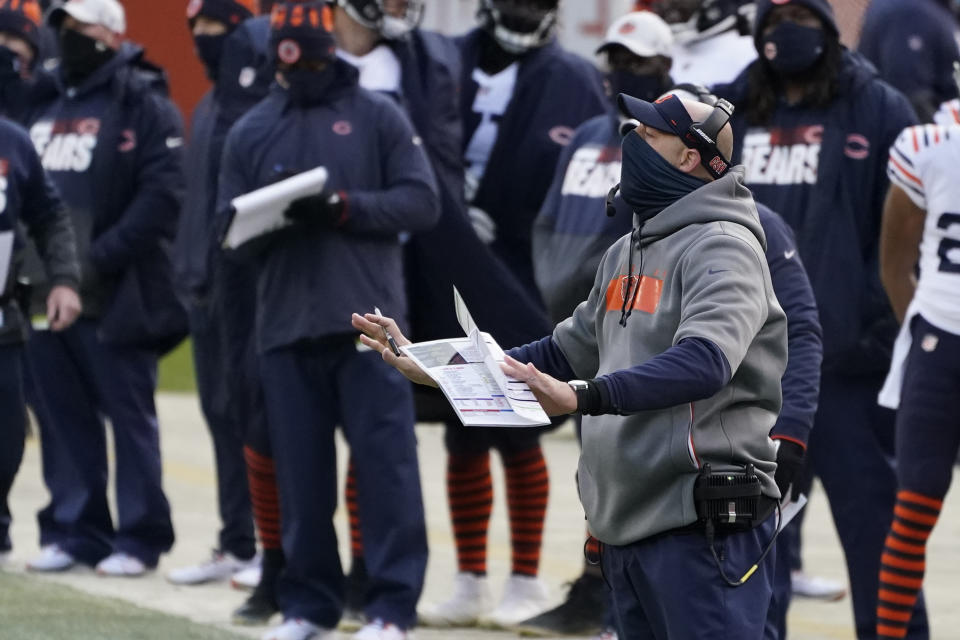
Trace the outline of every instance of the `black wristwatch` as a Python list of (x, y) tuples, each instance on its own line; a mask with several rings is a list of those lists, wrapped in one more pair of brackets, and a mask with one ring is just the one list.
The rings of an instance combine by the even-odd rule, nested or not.
[(577, 399), (577, 407), (575, 413), (582, 413), (584, 408), (588, 406), (588, 396), (590, 385), (589, 381), (579, 380), (571, 380), (566, 383), (575, 391)]

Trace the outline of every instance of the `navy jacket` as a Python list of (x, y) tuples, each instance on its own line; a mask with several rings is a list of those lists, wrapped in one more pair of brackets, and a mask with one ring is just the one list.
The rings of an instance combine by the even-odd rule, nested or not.
[(219, 182), (218, 210), (226, 210), (232, 198), (271, 183), (284, 176), (324, 165), (330, 174), (326, 188), (346, 193), (348, 218), (342, 227), (332, 230), (311, 226), (295, 226), (276, 237), (259, 258), (257, 292), (257, 341), (260, 352), (291, 345), (299, 341), (355, 333), (350, 321), (351, 312), (371, 310), (377, 305), (388, 316), (404, 320), (407, 310), (399, 232), (427, 230), (440, 217), (436, 183), (425, 152), (408, 119), (390, 98), (358, 88), (356, 69), (339, 60), (335, 67), (338, 76), (324, 103), (303, 109), (291, 103), (285, 91), (275, 85), (269, 95), (237, 122), (228, 135)]
[(958, 90), (953, 78), (953, 63), (960, 59), (960, 53), (954, 34), (957, 25), (953, 14), (937, 0), (872, 0), (865, 14), (858, 50), (875, 65), (883, 79), (905, 94), (911, 101), (923, 121), (931, 122), (933, 115), (942, 103), (958, 96)]
[(0, 283), (0, 345), (26, 340), (28, 326), (16, 297), (15, 285), (19, 271), (25, 257), (26, 243), (22, 234), (24, 227), (36, 245), (43, 260), (47, 277), (52, 286), (65, 285), (79, 291), (80, 268), (76, 253), (76, 244), (69, 214), (60, 199), (55, 188), (45, 173), (26, 131), (7, 119), (0, 118), (0, 233), (14, 232), (13, 253), (7, 266), (7, 280)]
[(757, 201), (757, 209), (767, 242), (765, 254), (775, 294), (787, 317), (788, 361), (781, 383), (783, 396), (781, 412), (771, 432), (771, 437), (791, 440), (806, 447), (818, 405), (821, 367), (823, 356), (822, 333), (814, 293), (808, 276), (797, 249), (794, 234), (782, 217)]
[[(533, 224), (549, 188), (560, 153), (572, 138), (576, 128), (591, 117), (604, 113), (608, 103), (599, 73), (590, 62), (564, 50), (554, 41), (525, 55), (521, 60), (514, 94), (499, 124), (498, 135), (473, 204), (488, 213), (497, 225), (496, 239), (492, 247), (529, 289), (531, 295), (537, 295), (533, 273), (531, 241)], [(476, 29), (457, 40), (463, 59), (461, 113), (465, 122), (474, 121), (473, 104), (478, 86), (471, 76), (478, 65), (482, 38), (490, 37), (482, 30)]]
[(189, 140), (185, 156), (186, 192), (175, 248), (175, 271), (178, 291), (188, 298), (202, 297), (210, 287), (212, 257), (218, 253), (213, 225), (217, 201), (217, 186), (223, 149), (229, 129), (238, 119), (266, 95), (273, 80), (274, 69), (267, 50), (269, 35), (269, 17), (258, 17), (246, 21), (235, 29), (225, 41), (217, 81), (197, 105), (192, 115)]
[(827, 108), (816, 111), (783, 103), (776, 109), (770, 123), (759, 127), (746, 121), (747, 70), (731, 84), (715, 87), (716, 94), (732, 101), (737, 108), (732, 122), (735, 138), (734, 162), (741, 162), (746, 138), (753, 147), (747, 163), (747, 182), (756, 199), (778, 212), (796, 233), (797, 246), (812, 283), (823, 330), (824, 370), (849, 375), (882, 375), (887, 371), (897, 324), (879, 279), (879, 235), (883, 203), (889, 183), (885, 173), (889, 148), (904, 127), (916, 122), (915, 114), (905, 97), (880, 79), (871, 65), (855, 54), (844, 52), (839, 95)]
[[(67, 88), (57, 79), (57, 98), (39, 109), (30, 129), (31, 137), (44, 166), (63, 197), (74, 223), (82, 268), (81, 292), (86, 316), (100, 318), (99, 333), (103, 341), (165, 350), (175, 345), (186, 334), (186, 317), (174, 294), (170, 253), (183, 193), (182, 124), (178, 112), (165, 95), (166, 84), (161, 72), (144, 61), (142, 49), (126, 43), (114, 57), (77, 88)], [(38, 287), (34, 305), (42, 301), (43, 289)]]
[[(459, 51), (452, 40), (438, 34), (415, 30), (409, 37), (388, 43), (400, 61), (402, 72), (402, 103), (421, 138), (436, 176), (441, 206), (441, 216), (435, 228), (413, 235), (407, 244), (406, 257), (412, 336), (419, 341), (443, 338), (462, 333), (454, 312), (453, 287), (457, 288), (469, 305), (476, 321), (502, 344), (515, 344), (529, 341), (549, 331), (550, 325), (538, 302), (511, 271), (476, 234), (467, 216), (464, 196), (463, 137), (459, 103), (461, 74)], [(510, 314), (503, 313), (503, 300), (510, 300)]]

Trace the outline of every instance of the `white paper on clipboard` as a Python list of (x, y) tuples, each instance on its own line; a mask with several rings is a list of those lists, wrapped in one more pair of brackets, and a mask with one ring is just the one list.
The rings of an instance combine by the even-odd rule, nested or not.
[(327, 184), (328, 172), (324, 167), (318, 167), (235, 198), (230, 202), (234, 215), (223, 242), (223, 249), (236, 249), (252, 239), (265, 234), (285, 227), (291, 224), (284, 216), (284, 212), (291, 202), (300, 198), (321, 193)]
[(4, 289), (10, 274), (10, 268), (12, 263), (14, 240), (14, 231), (4, 231), (0, 233), (0, 289)]

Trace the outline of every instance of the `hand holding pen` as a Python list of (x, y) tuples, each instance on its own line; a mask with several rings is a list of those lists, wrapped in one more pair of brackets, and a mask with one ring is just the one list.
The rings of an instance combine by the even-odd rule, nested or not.
[(378, 313), (352, 314), (352, 324), (354, 328), (361, 332), (360, 340), (362, 344), (380, 353), (385, 362), (396, 368), (406, 377), (413, 382), (420, 384), (436, 387), (437, 383), (411, 358), (405, 356), (398, 347), (412, 344), (402, 333), (394, 320), (388, 317), (382, 316), (378, 309), (374, 310)]
[[(402, 354), (395, 340), (385, 326), (381, 325), (381, 328), (390, 347), (392, 351), (397, 357), (401, 357)], [(375, 306), (374, 310), (376, 315), (382, 318), (383, 316), (379, 308)]]

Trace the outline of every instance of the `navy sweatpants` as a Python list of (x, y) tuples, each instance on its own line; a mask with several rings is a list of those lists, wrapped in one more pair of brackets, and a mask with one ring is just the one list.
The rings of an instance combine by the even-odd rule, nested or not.
[[(252, 510), (243, 450), (248, 423), (254, 415), (245, 404), (262, 398), (258, 388), (249, 389), (256, 363), (253, 359), (253, 310), (245, 300), (256, 295), (253, 282), (232, 283), (228, 267), (220, 266), (214, 270), (211, 289), (207, 297), (190, 305), (189, 313), (194, 362), (201, 405), (212, 439), (216, 465), (219, 515), (222, 525), (218, 538), (218, 548), (244, 559), (251, 558), (256, 552)], [(262, 407), (258, 415), (263, 420)], [(239, 322), (243, 327), (235, 328)]]
[(9, 531), (11, 519), (8, 503), (9, 493), (23, 457), (26, 423), (24, 389), (22, 373), (22, 346), (18, 344), (0, 346), (0, 417), (0, 485), (0, 552), (11, 550)]
[[(115, 550), (131, 554), (150, 566), (155, 566), (161, 553), (171, 549), (174, 539), (168, 503), (162, 489), (158, 423), (154, 401), (156, 382), (157, 355), (152, 351), (102, 344), (98, 338), (96, 320), (83, 319), (61, 333), (35, 332), (26, 346), (41, 432), (44, 480), (51, 495), (51, 503), (38, 514), (41, 544), (58, 544), (81, 562), (94, 564)], [(115, 446), (118, 525), (115, 532), (106, 496), (108, 471), (104, 417), (111, 421)]]
[(337, 500), (337, 473), (334, 435), (337, 425), (342, 425), (355, 467), (365, 559), (370, 582), (365, 613), (369, 619), (381, 618), (404, 628), (415, 625), (415, 607), (422, 590), (427, 558), (427, 544), (415, 438), (412, 393), (409, 383), (374, 351), (359, 351), (352, 336), (313, 342), (305, 342), (260, 354), (261, 373), (279, 489), (283, 548), (288, 563), (278, 582), (277, 599), (285, 617), (300, 617), (327, 628), (336, 627), (343, 608), (344, 582), (333, 521)]
[[(810, 461), (825, 490), (847, 563), (857, 637), (861, 640), (876, 639), (876, 616), (881, 554), (892, 518), (897, 486), (893, 463), (894, 412), (879, 406), (876, 399), (884, 379), (879, 377), (850, 378), (823, 373), (819, 406), (809, 444)], [(922, 594), (915, 607), (907, 639), (924, 640), (930, 635)]]
[[(679, 534), (666, 534), (624, 546), (603, 546), (602, 557), (604, 575), (612, 589), (613, 603), (620, 640), (715, 640), (719, 639), (760, 640), (764, 637), (765, 623), (772, 594), (775, 568), (773, 551), (765, 558), (756, 571), (743, 586), (736, 588), (727, 585), (721, 576), (705, 536), (701, 531)], [(760, 526), (750, 531), (717, 536), (713, 542), (724, 571), (733, 580), (739, 579), (760, 557), (775, 532), (776, 517), (772, 516)]]

